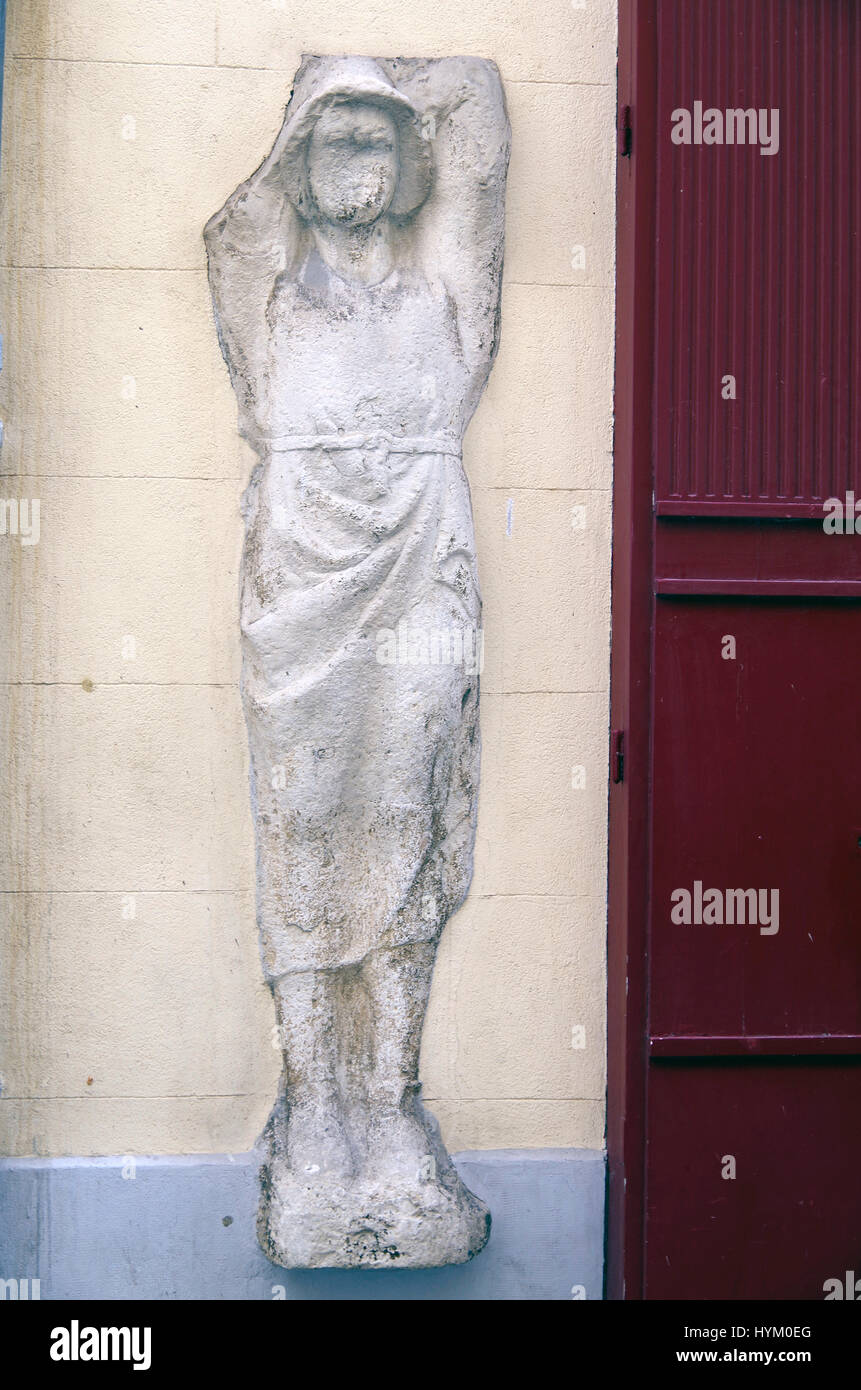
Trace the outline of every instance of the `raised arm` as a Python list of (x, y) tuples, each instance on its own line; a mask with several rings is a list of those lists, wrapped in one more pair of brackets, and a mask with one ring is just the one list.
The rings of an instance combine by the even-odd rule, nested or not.
[(302, 238), (301, 222), (284, 192), (280, 163), (284, 125), (270, 153), (255, 173), (232, 193), (222, 208), (209, 220), (204, 230), (210, 286), (221, 348), (239, 404), (239, 433), (254, 441), (254, 407), (266, 358), (266, 309), (276, 277), (297, 259)]
[(477, 58), (456, 58), (429, 62), (392, 63), (389, 68), (395, 81), (413, 99), (424, 117), (424, 130), (432, 143), (435, 171), (434, 192), (420, 213), (417, 240), (422, 264), (445, 283), (457, 306), (461, 341), (472, 378), (468, 415), (474, 410), (487, 379), (498, 347), (504, 234), (504, 192), (510, 149), (510, 129), (500, 77), (495, 63)]

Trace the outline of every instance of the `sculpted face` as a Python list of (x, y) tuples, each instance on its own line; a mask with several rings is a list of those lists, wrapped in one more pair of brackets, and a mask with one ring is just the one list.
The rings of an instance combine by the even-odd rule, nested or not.
[(370, 225), (386, 212), (394, 195), (398, 174), (398, 142), (395, 122), (385, 111), (372, 105), (356, 103), (333, 106), (323, 113), (316, 123), (308, 147), (307, 162), (309, 186), (320, 215), (328, 222), (344, 226)]

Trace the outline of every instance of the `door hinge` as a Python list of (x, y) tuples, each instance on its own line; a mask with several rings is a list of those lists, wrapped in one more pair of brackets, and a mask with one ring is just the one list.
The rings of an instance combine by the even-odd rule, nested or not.
[(618, 135), (618, 154), (622, 157), (630, 157), (632, 150), (633, 129), (632, 124), (632, 111), (630, 105), (624, 105), (619, 108)]
[(612, 733), (611, 746), (611, 776), (613, 783), (621, 783), (624, 778), (624, 731), (615, 729)]

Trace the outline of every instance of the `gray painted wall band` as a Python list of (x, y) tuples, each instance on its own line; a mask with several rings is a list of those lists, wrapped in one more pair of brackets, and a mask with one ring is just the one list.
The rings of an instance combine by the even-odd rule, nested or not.
[(38, 1280), (41, 1299), (320, 1300), (540, 1300), (601, 1299), (603, 1274), (604, 1154), (589, 1149), (468, 1151), (454, 1157), (463, 1179), (491, 1208), (494, 1226), (488, 1246), (467, 1265), (428, 1270), (351, 1271), (347, 1270), (286, 1271), (266, 1261), (255, 1236), (258, 1154), (0, 1160), (0, 1279)]

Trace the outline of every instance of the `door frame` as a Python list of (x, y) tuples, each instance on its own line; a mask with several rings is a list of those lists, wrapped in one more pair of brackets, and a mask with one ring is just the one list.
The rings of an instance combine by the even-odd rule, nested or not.
[(657, 61), (655, 0), (619, 0), (615, 407), (613, 519), (611, 699), (611, 759), (608, 862), (608, 1026), (606, 1298), (642, 1299), (644, 1290), (647, 961), (651, 831), (650, 788), (653, 624), (652, 561), (654, 543), (652, 418), (655, 284), (655, 218), (657, 187)]

